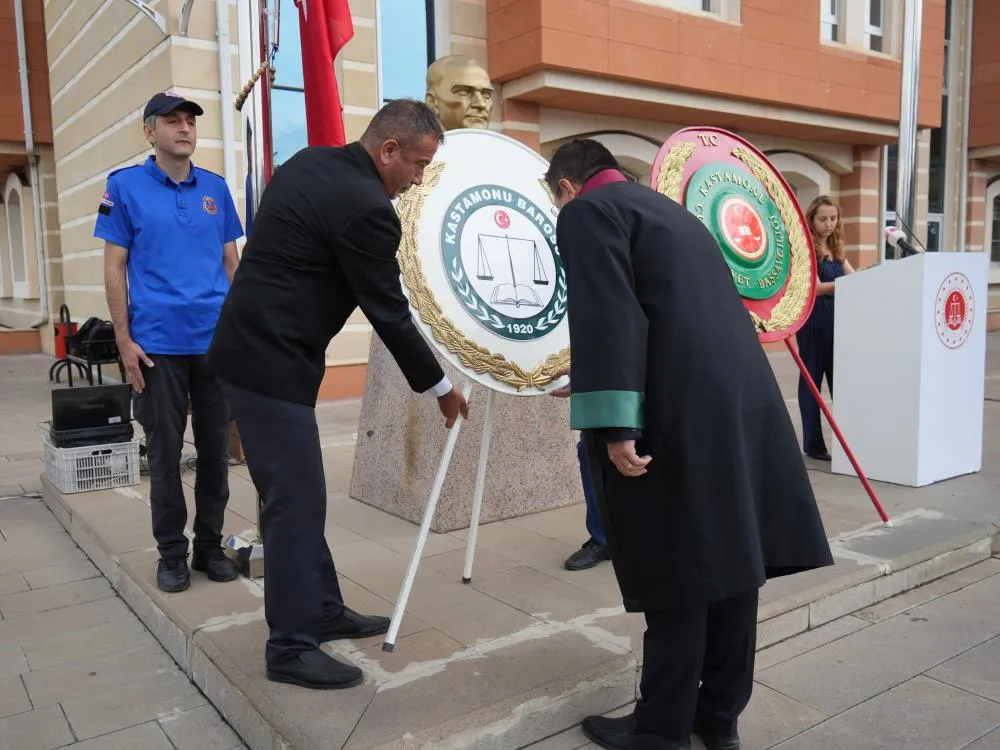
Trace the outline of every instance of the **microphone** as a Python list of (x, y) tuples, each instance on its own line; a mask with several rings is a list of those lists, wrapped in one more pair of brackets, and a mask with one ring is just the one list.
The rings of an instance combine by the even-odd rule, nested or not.
[(906, 237), (906, 233), (897, 227), (886, 227), (885, 232), (887, 242), (891, 247), (902, 251), (903, 258), (923, 251), (914, 246)]

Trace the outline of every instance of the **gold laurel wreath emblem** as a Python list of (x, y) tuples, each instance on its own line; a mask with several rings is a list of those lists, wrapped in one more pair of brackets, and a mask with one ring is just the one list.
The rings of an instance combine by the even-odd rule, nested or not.
[(657, 184), (658, 192), (679, 203), (681, 202), (680, 191), (684, 168), (687, 162), (693, 155), (695, 151), (695, 144), (688, 142), (681, 142), (673, 146), (662, 163)]
[[(753, 311), (749, 313), (758, 333), (783, 331), (795, 323), (807, 305), (810, 277), (809, 246), (794, 205), (776, 176), (761, 160), (757, 155), (742, 146), (738, 146), (732, 151), (733, 155), (746, 165), (768, 192), (782, 217), (788, 237), (790, 252), (791, 273), (785, 292), (770, 313), (770, 317), (763, 319)], [(688, 142), (679, 142), (671, 148), (661, 165), (657, 180), (658, 191), (676, 202), (681, 203), (680, 193), (684, 167), (695, 151), (695, 144)]]
[(570, 366), (570, 352), (568, 347), (547, 357), (530, 371), (466, 337), (443, 312), (428, 284), (423, 272), (419, 249), (419, 225), (424, 202), (440, 178), (445, 166), (444, 162), (435, 162), (426, 168), (422, 184), (407, 191), (399, 200), (397, 210), (402, 226), (402, 237), (398, 254), (398, 260), (403, 278), (409, 291), (411, 303), (424, 323), (430, 327), (433, 337), (457, 357), (461, 364), (479, 374), (487, 373), (495, 379), (515, 388), (519, 392), (527, 388), (541, 389), (557, 378), (559, 372)]

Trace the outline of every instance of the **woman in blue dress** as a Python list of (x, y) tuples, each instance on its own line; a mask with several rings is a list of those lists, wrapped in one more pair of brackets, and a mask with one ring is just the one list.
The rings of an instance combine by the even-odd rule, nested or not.
[[(810, 316), (796, 335), (798, 349), (806, 368), (817, 387), (821, 388), (824, 375), (832, 397), (833, 391), (834, 310), (835, 279), (855, 272), (844, 256), (842, 233), (842, 223), (839, 206), (827, 196), (820, 196), (811, 203), (806, 214), (807, 221), (811, 229), (816, 253), (818, 282), (814, 307)], [(803, 375), (799, 375), (798, 400), (803, 430), (803, 450), (806, 455), (815, 459), (830, 460), (823, 434), (819, 407)]]

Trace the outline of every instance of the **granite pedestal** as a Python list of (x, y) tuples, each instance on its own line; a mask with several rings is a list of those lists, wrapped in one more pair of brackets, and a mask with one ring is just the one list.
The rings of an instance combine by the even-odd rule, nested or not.
[[(415, 523), (420, 523), (443, 452), (447, 432), (435, 398), (412, 393), (393, 358), (377, 336), (373, 335), (367, 374), (365, 393), (358, 425), (357, 442), (350, 493), (354, 499)], [(486, 476), (481, 524), (584, 502), (576, 449), (577, 434), (569, 429), (568, 401), (547, 396), (519, 397), (497, 393), (494, 397), (492, 438)], [(441, 533), (469, 527), (488, 390), (474, 383), (470, 398), (470, 419), (463, 423), (430, 530)], [(466, 376), (439, 358), (449, 379), (460, 389)], [(581, 524), (581, 542), (588, 532)]]

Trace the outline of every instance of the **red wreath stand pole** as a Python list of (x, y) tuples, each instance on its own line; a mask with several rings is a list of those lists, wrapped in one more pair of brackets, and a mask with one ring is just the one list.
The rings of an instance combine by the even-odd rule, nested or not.
[(819, 390), (809, 373), (797, 350), (793, 347), (789, 338), (784, 339), (787, 348), (793, 357), (820, 408), (823, 412), (837, 438), (844, 450), (882, 520), (888, 526), (892, 526), (891, 521), (883, 508), (866, 476), (862, 470), (823, 399)]

